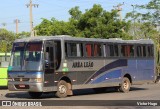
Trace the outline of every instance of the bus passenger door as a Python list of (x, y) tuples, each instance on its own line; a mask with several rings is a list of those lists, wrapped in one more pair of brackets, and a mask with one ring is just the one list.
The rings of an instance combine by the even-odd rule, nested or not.
[(46, 41), (45, 47), (44, 58), (45, 59), (44, 66), (45, 70), (43, 71), (45, 72), (44, 75), (44, 87), (49, 87), (54, 86), (54, 75), (55, 67), (54, 63), (55, 59), (55, 46), (53, 41)]

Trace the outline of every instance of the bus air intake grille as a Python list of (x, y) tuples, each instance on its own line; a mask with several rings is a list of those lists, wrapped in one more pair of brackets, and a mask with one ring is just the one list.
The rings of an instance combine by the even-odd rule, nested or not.
[(14, 78), (14, 81), (29, 81), (29, 78)]

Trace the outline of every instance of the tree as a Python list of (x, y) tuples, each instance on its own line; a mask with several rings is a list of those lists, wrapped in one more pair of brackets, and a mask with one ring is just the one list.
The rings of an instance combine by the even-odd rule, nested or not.
[[(137, 35), (141, 37), (139, 38), (150, 38), (154, 40), (156, 47), (156, 53), (157, 61), (157, 65), (160, 66), (160, 30), (156, 29), (159, 27), (160, 27), (160, 19), (159, 21), (160, 15), (160, 0), (150, 0), (150, 2), (148, 4), (144, 5), (136, 5), (136, 8), (140, 9), (138, 10), (143, 10), (143, 12), (136, 12), (136, 11), (128, 13), (126, 16), (126, 18), (128, 18), (135, 19), (136, 23), (136, 25), (139, 25), (134, 27), (136, 28), (134, 30), (136, 34), (136, 38), (137, 36)], [(136, 33), (140, 32), (139, 33), (139, 34)], [(160, 69), (159, 70), (160, 72)]]
[(11, 47), (13, 42), (17, 37), (16, 37), (15, 33), (8, 31), (5, 29), (0, 29), (0, 44), (1, 48), (0, 46), (0, 52), (7, 52), (11, 51)]
[(81, 37), (85, 37), (104, 38), (120, 38), (127, 39), (131, 38), (125, 32), (129, 29), (127, 29), (129, 25), (128, 26), (128, 22), (122, 21), (121, 21), (116, 17), (118, 17), (117, 12), (116, 10), (113, 10), (110, 12), (105, 11), (101, 6), (102, 5), (94, 5), (92, 9), (86, 10), (86, 11), (81, 17), (78, 23), (78, 28), (80, 31), (80, 35)]
[(17, 36), (16, 34), (17, 38), (23, 38), (30, 37), (30, 33), (28, 32), (22, 31), (22, 32), (17, 34)]
[(37, 35), (40, 35), (45, 36), (43, 35), (48, 36), (55, 35), (59, 35), (64, 34), (62, 35), (68, 34), (67, 25), (68, 27), (68, 22), (60, 21), (59, 21), (54, 18), (53, 18), (50, 20), (45, 19), (43, 18), (41, 23), (35, 27), (36, 32), (37, 30)]
[(160, 18), (160, 0), (151, 0), (148, 4), (144, 5), (139, 5), (137, 6), (138, 8), (146, 10), (146, 13), (142, 13), (141, 16), (143, 21), (148, 21), (152, 23), (154, 25), (159, 25), (160, 23), (159, 16)]
[(85, 11), (85, 13), (82, 13), (79, 9), (79, 7), (75, 7), (70, 9), (69, 12), (71, 16), (68, 22), (60, 21), (57, 20), (53, 18), (51, 20), (43, 19), (42, 19), (43, 21), (35, 28), (37, 31), (39, 36), (40, 35), (61, 35), (59, 34), (67, 35), (65, 34), (78, 37), (85, 37), (90, 38), (88, 37), (101, 38), (108, 38), (112, 37), (113, 38), (117, 38), (130, 39), (129, 35), (127, 34), (129, 23), (129, 22), (124, 21), (120, 21), (117, 17), (117, 11), (115, 10), (113, 10), (110, 12), (105, 11), (101, 6), (102, 5), (95, 5), (90, 9)]

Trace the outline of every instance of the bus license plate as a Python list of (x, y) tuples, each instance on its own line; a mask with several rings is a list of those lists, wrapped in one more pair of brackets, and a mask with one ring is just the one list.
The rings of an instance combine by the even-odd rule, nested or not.
[(20, 88), (25, 88), (25, 85), (19, 85)]

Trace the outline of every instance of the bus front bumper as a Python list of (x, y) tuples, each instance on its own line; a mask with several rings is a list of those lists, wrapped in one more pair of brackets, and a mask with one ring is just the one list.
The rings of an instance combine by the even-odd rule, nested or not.
[(43, 92), (43, 83), (37, 83), (23, 82), (24, 83), (15, 82), (11, 81), (13, 82), (8, 82), (8, 89), (11, 91), (24, 91), (37, 92)]

